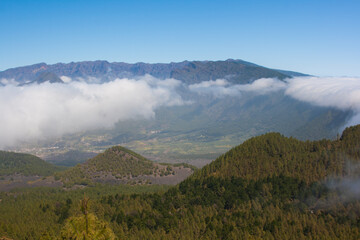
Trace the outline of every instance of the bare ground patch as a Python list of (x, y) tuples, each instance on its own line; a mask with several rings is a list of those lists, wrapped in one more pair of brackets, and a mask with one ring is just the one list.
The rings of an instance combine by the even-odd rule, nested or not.
[(60, 187), (63, 185), (61, 181), (56, 181), (53, 176), (46, 177), (38, 176), (26, 176), (19, 174), (13, 174), (15, 175), (1, 176), (0, 179), (0, 191), (9, 191), (15, 188), (32, 187), (44, 187), (42, 186), (51, 187)]
[(193, 170), (190, 168), (182, 166), (169, 166), (160, 164), (156, 164), (156, 169), (153, 174), (145, 175), (134, 176), (130, 175), (124, 176), (115, 176), (109, 172), (96, 172), (91, 179), (95, 182), (113, 184), (146, 184), (169, 185), (175, 185), (179, 183), (185, 179), (193, 173)]

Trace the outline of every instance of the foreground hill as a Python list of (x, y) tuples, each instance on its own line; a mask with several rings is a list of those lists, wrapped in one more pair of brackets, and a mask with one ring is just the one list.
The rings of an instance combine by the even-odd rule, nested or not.
[(143, 184), (149, 184), (153, 183), (160, 184), (172, 184), (177, 183), (184, 179), (192, 173), (192, 169), (181, 165), (172, 166), (174, 165), (157, 164), (130, 150), (120, 146), (116, 146), (106, 150), (106, 151), (88, 160), (84, 163), (57, 174), (56, 177), (61, 179), (67, 187), (75, 184), (88, 185), (97, 182), (116, 184), (122, 183)]
[(322, 180), (327, 177), (342, 176), (349, 174), (349, 166), (359, 161), (360, 153), (360, 125), (346, 129), (339, 140), (332, 141), (328, 140), (312, 141), (300, 141), (296, 139), (285, 137), (278, 133), (270, 133), (249, 139), (242, 144), (232, 149), (210, 164), (204, 167), (192, 177), (196, 179), (203, 179), (211, 176), (224, 178), (239, 177), (251, 180), (257, 180), (275, 175), (277, 176), (282, 175), (294, 177), (302, 180), (308, 183)]
[(58, 167), (46, 162), (43, 160), (33, 155), (28, 154), (0, 151), (0, 175), (8, 175), (21, 174), (25, 176), (39, 175), (40, 176), (48, 176), (54, 174), (54, 172), (61, 170), (62, 168)]
[[(163, 193), (127, 195), (120, 193), (99, 196), (92, 201), (90, 212), (96, 213), (98, 219), (107, 223), (118, 239), (305, 239), (360, 239), (360, 197), (358, 186), (360, 173), (358, 168), (360, 159), (360, 125), (347, 128), (339, 139), (332, 141), (328, 140), (303, 142), (274, 133), (267, 134), (252, 138), (231, 150), (184, 181)], [(8, 216), (0, 226), (0, 233), (5, 236), (17, 239), (39, 239), (45, 235), (49, 239), (60, 239), (65, 229), (69, 230), (68, 234), (74, 233), (65, 226), (76, 216), (78, 205), (71, 203), (78, 200), (69, 191), (63, 193), (62, 201), (46, 192), (36, 196), (37, 201), (30, 201), (33, 195), (25, 196), (20, 201), (11, 195), (5, 196), (0, 205), (0, 214)], [(127, 171), (125, 167), (120, 167), (112, 161), (108, 162), (109, 166), (96, 166), (105, 155), (115, 157), (129, 155), (123, 161), (134, 159), (140, 174), (152, 169), (151, 163), (125, 149), (116, 147), (89, 162), (89, 168), (108, 170), (112, 168)], [(17, 214), (17, 204), (22, 204), (25, 213)], [(29, 222), (38, 224), (27, 225), (23, 218), (24, 214)]]

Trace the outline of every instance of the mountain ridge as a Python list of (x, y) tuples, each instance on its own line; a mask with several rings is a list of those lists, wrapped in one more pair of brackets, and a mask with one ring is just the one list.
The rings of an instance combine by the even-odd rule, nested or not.
[(224, 61), (188, 61), (165, 63), (146, 63), (140, 62), (136, 63), (114, 62), (110, 62), (103, 60), (51, 64), (41, 63), (26, 66), (11, 68), (0, 72), (0, 79), (13, 79), (21, 83), (28, 81), (33, 81), (43, 72), (51, 72), (59, 76), (66, 76), (75, 78), (94, 77), (100, 78), (104, 81), (116, 78), (121, 78), (141, 76), (148, 74), (161, 79), (173, 77), (188, 83), (197, 83), (205, 80), (209, 80), (217, 78), (228, 78), (228, 76), (233, 75), (230, 79), (236, 82), (247, 82), (255, 80), (262, 77), (276, 77), (281, 79), (292, 76), (292, 74), (302, 75), (303, 74), (289, 71), (271, 69), (259, 65), (241, 60), (228, 59)]

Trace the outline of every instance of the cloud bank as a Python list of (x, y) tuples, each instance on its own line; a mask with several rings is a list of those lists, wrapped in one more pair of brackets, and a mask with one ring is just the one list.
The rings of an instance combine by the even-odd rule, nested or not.
[(296, 99), (314, 104), (319, 106), (330, 107), (335, 107), (339, 109), (348, 109), (360, 112), (360, 78), (348, 78), (326, 77), (303, 77), (301, 78), (287, 79), (288, 84), (285, 93), (286, 94)]
[[(52, 84), (46, 83), (38, 85), (27, 85), (20, 87), (12, 80), (1, 79), (1, 83), (7, 86), (0, 86), (0, 110), (2, 114), (0, 121), (0, 148), (9, 147), (21, 141), (27, 141), (35, 139), (44, 139), (99, 128), (111, 128), (117, 121), (144, 118), (153, 118), (155, 109), (161, 106), (171, 106), (185, 104), (176, 89), (183, 83), (173, 79), (159, 80), (148, 75), (135, 79), (117, 79), (111, 82), (101, 83), (96, 78), (89, 81), (69, 78), (65, 76), (60, 77), (67, 84)], [(263, 94), (279, 93), (317, 106), (332, 107), (347, 111), (351, 110), (354, 114), (346, 126), (360, 124), (360, 78), (310, 77), (297, 77), (281, 81), (277, 79), (267, 78), (259, 79), (249, 84), (233, 84), (224, 79), (202, 82), (198, 84), (189, 85), (188, 90), (200, 94), (210, 94), (220, 98), (227, 96), (240, 96), (244, 93)]]
[(233, 86), (231, 86), (229, 82), (227, 80), (223, 79), (219, 79), (215, 81), (211, 80), (212, 81), (204, 81), (200, 83), (196, 84), (189, 85), (190, 92), (191, 91), (196, 92), (196, 93), (204, 95), (206, 94), (210, 94), (220, 98), (226, 96), (234, 96), (239, 95), (239, 91)]
[(298, 100), (310, 103), (314, 105), (326, 107), (333, 107), (342, 110), (351, 110), (354, 114), (352, 118), (348, 121), (344, 127), (359, 124), (360, 122), (360, 78), (336, 77), (304, 77), (300, 78), (288, 79), (288, 84), (285, 93), (286, 94)]
[(360, 78), (338, 77), (295, 77), (282, 81), (277, 79), (267, 78), (259, 79), (249, 84), (232, 84), (225, 80), (221, 79), (220, 80), (204, 82), (197, 84), (190, 85), (189, 89), (194, 92), (201, 94), (211, 94), (217, 97), (234, 96), (241, 96), (242, 93), (249, 92), (256, 94), (267, 94), (272, 92), (283, 91), (284, 94), (300, 101), (306, 102), (316, 106), (327, 107), (331, 107), (346, 111), (351, 110), (354, 114), (353, 116), (346, 125), (347, 126), (358, 124), (360, 123)]
[(189, 85), (189, 89), (194, 92), (201, 94), (212, 94), (217, 97), (232, 96), (238, 96), (242, 94), (240, 93), (246, 92), (250, 92), (256, 94), (265, 94), (283, 89), (286, 87), (286, 83), (277, 79), (267, 78), (261, 78), (249, 84), (236, 84), (232, 85), (229, 81), (223, 79), (219, 79), (215, 81), (208, 81), (202, 82), (198, 84)]
[(46, 83), (39, 85), (31, 85), (19, 87), (11, 85), (0, 87), (0, 111), (2, 115), (0, 119), (0, 148), (14, 145), (20, 141), (26, 141), (36, 139), (42, 139), (52, 137), (59, 137), (66, 134), (89, 130), (99, 128), (111, 128), (114, 124), (120, 120), (125, 120), (141, 118), (153, 118), (155, 109), (161, 106), (170, 106), (184, 104), (181, 98), (175, 91), (176, 87), (180, 85), (180, 82), (172, 79), (165, 80), (161, 80), (146, 76), (138, 80), (130, 79), (117, 79), (111, 82), (100, 84), (90, 84), (83, 82), (78, 82), (67, 79), (68, 84), (52, 84)]

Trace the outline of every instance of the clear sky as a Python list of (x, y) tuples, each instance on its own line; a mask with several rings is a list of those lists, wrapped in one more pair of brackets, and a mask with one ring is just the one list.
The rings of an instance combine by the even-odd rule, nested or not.
[(154, 1), (71, 0), (0, 0), (0, 70), (42, 62), (52, 63), (91, 60), (101, 60), (129, 62), (176, 62), (186, 60), (224, 60), (230, 58), (241, 59), (268, 67), (298, 71), (321, 76), (360, 76), (360, 0), (354, 0), (261, 0), (234, 1), (226, 0), (202, 0), (194, 1), (180, 0)]

